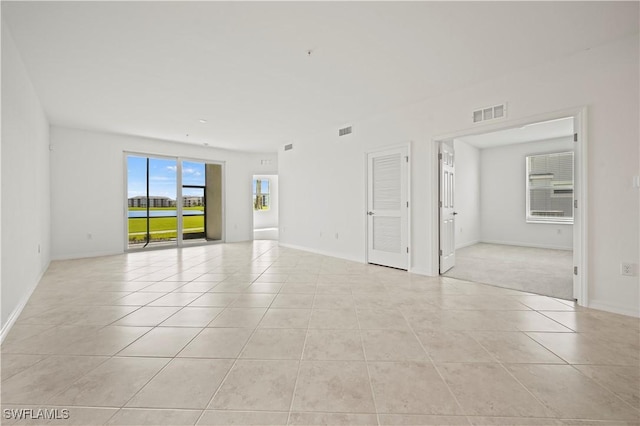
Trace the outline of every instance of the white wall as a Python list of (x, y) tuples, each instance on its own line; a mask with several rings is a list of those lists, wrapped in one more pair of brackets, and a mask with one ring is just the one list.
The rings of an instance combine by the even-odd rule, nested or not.
[(272, 228), (278, 228), (278, 216), (279, 212), (278, 205), (279, 200), (278, 195), (278, 175), (254, 175), (253, 179), (269, 179), (270, 205), (269, 210), (253, 211), (253, 229)]
[(6, 25), (2, 25), (2, 80), (1, 84), (2, 120), (2, 148), (1, 169), (2, 191), (1, 195), (2, 211), (1, 224), (2, 228), (1, 321), (3, 338), (50, 262), (50, 212), (49, 159), (49, 124)]
[[(411, 141), (411, 271), (437, 275), (436, 204), (437, 160), (433, 141), (447, 135), (469, 129), (496, 129), (488, 125), (471, 125), (471, 110), (508, 101), (508, 121), (519, 120), (579, 106), (588, 106), (588, 203), (589, 303), (595, 307), (639, 315), (640, 295), (638, 277), (622, 277), (618, 272), (621, 259), (639, 259), (639, 191), (632, 188), (631, 177), (638, 174), (639, 141), (639, 42), (636, 34), (610, 44), (590, 49), (566, 58), (481, 83), (444, 95), (361, 120), (345, 117), (344, 121), (353, 123), (354, 133), (349, 140), (336, 137), (338, 125), (323, 132), (301, 135), (293, 141), (293, 151), (279, 151), (281, 242), (364, 262), (365, 244), (364, 232), (365, 216), (365, 153), (377, 148)], [(340, 233), (340, 240), (333, 240), (321, 231), (329, 229)], [(312, 191), (321, 202), (312, 202)]]
[(573, 226), (569, 224), (526, 223), (525, 217), (526, 201), (526, 156), (547, 153), (573, 151), (573, 137), (565, 137), (556, 139), (481, 149), (481, 238), (482, 242), (568, 250), (573, 249)]
[[(225, 241), (230, 242), (251, 240), (253, 231), (251, 179), (254, 174), (277, 172), (276, 154), (251, 154), (151, 139), (56, 127), (51, 128), (52, 254), (54, 259), (85, 257), (124, 252), (125, 242), (125, 226), (124, 219), (126, 182), (124, 152), (131, 152), (225, 162), (224, 175), (225, 189)], [(261, 159), (273, 160), (269, 166), (261, 166)]]
[(473, 146), (460, 140), (454, 140), (455, 164), (455, 176), (454, 209), (457, 213), (455, 221), (456, 226), (455, 243), (456, 248), (462, 248), (479, 242), (481, 234), (480, 189), (480, 150)]

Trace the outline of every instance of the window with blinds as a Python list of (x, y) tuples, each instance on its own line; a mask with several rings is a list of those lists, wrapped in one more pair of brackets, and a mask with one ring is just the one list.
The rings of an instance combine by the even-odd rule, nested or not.
[(526, 156), (526, 186), (527, 200), (526, 221), (532, 223), (573, 223), (574, 160), (574, 152), (557, 153)]

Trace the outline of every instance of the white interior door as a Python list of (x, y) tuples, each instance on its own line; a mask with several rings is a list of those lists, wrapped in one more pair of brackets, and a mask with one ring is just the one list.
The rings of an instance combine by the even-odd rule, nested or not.
[(408, 255), (408, 147), (402, 147), (368, 154), (368, 205), (367, 213), (368, 245), (367, 250), (368, 262), (407, 270), (409, 265)]
[(452, 146), (441, 142), (440, 147), (439, 163), (440, 171), (439, 177), (440, 183), (439, 197), (440, 215), (440, 239), (439, 241), (440, 249), (439, 253), (440, 257), (440, 273), (443, 274), (455, 265), (455, 215), (457, 214), (454, 210), (455, 176), (454, 151)]

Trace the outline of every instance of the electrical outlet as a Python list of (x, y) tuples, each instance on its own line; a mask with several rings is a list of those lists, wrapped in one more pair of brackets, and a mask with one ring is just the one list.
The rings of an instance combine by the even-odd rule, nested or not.
[(622, 262), (620, 265), (620, 274), (624, 276), (635, 276), (636, 274), (636, 267), (637, 265), (632, 263)]

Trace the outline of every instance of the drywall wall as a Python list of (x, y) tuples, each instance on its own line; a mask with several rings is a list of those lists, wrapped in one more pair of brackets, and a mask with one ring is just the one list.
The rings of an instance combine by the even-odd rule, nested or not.
[(411, 271), (425, 274), (437, 275), (437, 155), (434, 140), (465, 130), (496, 131), (496, 126), (471, 124), (471, 112), (480, 107), (508, 101), (508, 117), (506, 122), (538, 117), (542, 114), (584, 106), (588, 108), (587, 148), (589, 159), (587, 172), (588, 186), (587, 215), (589, 263), (587, 269), (590, 305), (598, 308), (639, 315), (640, 289), (638, 277), (624, 277), (619, 274), (622, 259), (639, 262), (639, 191), (632, 187), (632, 176), (638, 174), (639, 140), (639, 41), (637, 34), (603, 46), (598, 46), (565, 58), (477, 84), (414, 104), (396, 108), (386, 113), (362, 119), (347, 116), (343, 121), (353, 123), (354, 133), (346, 138), (337, 136), (338, 126), (311, 134), (300, 134), (293, 143), (293, 151), (279, 151), (281, 243), (358, 261), (365, 260), (365, 153), (381, 147), (409, 143), (411, 147)]
[(278, 175), (254, 175), (253, 179), (269, 179), (270, 197), (270, 207), (268, 210), (254, 211), (253, 216), (253, 229), (274, 228), (278, 228), (278, 222), (278, 179)]
[(571, 136), (556, 139), (488, 148), (480, 150), (481, 163), (481, 238), (483, 242), (555, 249), (571, 250), (573, 246), (572, 224), (527, 223), (525, 219), (526, 197), (526, 155), (572, 151), (574, 143)]
[(481, 234), (480, 221), (481, 216), (480, 205), (480, 150), (473, 146), (460, 140), (454, 140), (455, 170), (454, 210), (458, 213), (455, 217), (455, 244), (456, 248), (462, 248), (479, 242)]
[(2, 338), (20, 311), (50, 262), (50, 231), (49, 142), (49, 124), (6, 25), (2, 25), (1, 47), (2, 55), (1, 101), (2, 105), (2, 156), (1, 160), (2, 200), (2, 215), (1, 219), (2, 233), (1, 310)]
[[(251, 182), (253, 174), (278, 172), (276, 154), (244, 153), (144, 138), (57, 127), (51, 128), (52, 235), (52, 255), (54, 259), (85, 257), (124, 252), (125, 242), (125, 225), (124, 221), (126, 198), (125, 152), (178, 157), (195, 160), (224, 161), (225, 242), (231, 242), (251, 240), (253, 231)], [(271, 160), (268, 165), (261, 165), (262, 159)]]

